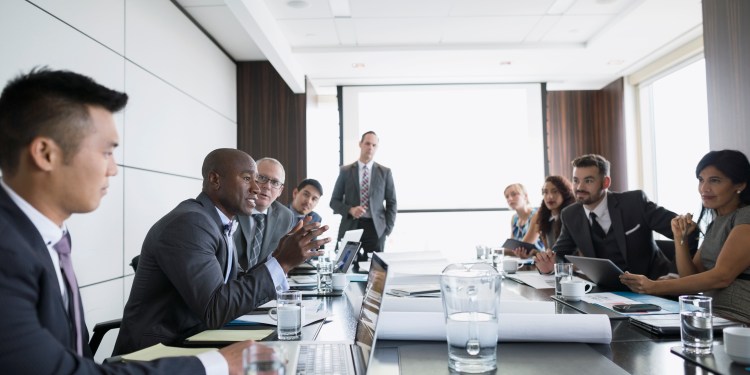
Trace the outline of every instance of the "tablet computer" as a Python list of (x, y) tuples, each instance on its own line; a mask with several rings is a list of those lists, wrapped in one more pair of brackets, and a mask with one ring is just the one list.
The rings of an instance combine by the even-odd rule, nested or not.
[(587, 257), (568, 255), (564, 257), (572, 263), (588, 277), (591, 281), (604, 288), (618, 290), (629, 290), (625, 285), (620, 282), (619, 277), (624, 272), (609, 259)]
[(524, 248), (529, 251), (534, 250), (536, 249), (535, 245), (531, 243), (521, 241), (509, 238), (503, 243), (502, 248), (511, 250), (513, 249), (520, 248), (518, 247)]

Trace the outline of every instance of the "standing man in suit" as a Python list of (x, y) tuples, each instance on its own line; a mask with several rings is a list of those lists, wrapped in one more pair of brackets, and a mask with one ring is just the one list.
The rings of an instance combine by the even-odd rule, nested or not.
[(322, 222), (321, 216), (314, 211), (323, 193), (322, 185), (316, 179), (305, 179), (292, 191), (293, 198), (288, 207), (294, 215), (296, 222), (307, 216), (311, 217), (313, 222)]
[(244, 273), (238, 272), (232, 236), (237, 226), (233, 218), (240, 213), (247, 215), (256, 207), (258, 192), (256, 164), (247, 153), (235, 149), (217, 149), (207, 155), (202, 166), (203, 190), (197, 198), (184, 201), (154, 225), (145, 238), (130, 296), (125, 308), (122, 324), (113, 354), (127, 353), (157, 344), (178, 345), (188, 337), (207, 329), (217, 329), (234, 319), (275, 298), (277, 290), (287, 290), (286, 273), (312, 256), (320, 255), (314, 250), (331, 239), (313, 240), (327, 229), (309, 221), (297, 223), (292, 232), (285, 236), (271, 257)]
[(11, 374), (99, 374), (103, 373), (162, 374), (238, 374), (242, 371), (241, 354), (248, 342), (232, 345), (217, 352), (202, 354), (196, 357), (173, 358), (150, 362), (109, 364), (99, 365), (93, 361), (79, 292), (71, 261), (71, 235), (64, 222), (73, 214), (90, 212), (96, 209), (107, 190), (109, 178), (117, 174), (117, 166), (112, 154), (119, 141), (112, 113), (125, 107), (128, 99), (126, 94), (103, 87), (87, 77), (71, 72), (40, 69), (18, 77), (8, 83), (0, 97), (0, 224), (0, 359), (1, 372)]
[(244, 214), (238, 216), (240, 230), (235, 233), (234, 239), (238, 253), (239, 265), (242, 270), (247, 270), (266, 260), (276, 248), (281, 238), (297, 223), (291, 211), (277, 200), (284, 188), (285, 172), (283, 166), (278, 160), (266, 157), (258, 160), (257, 165), (258, 171), (256, 182), (260, 189), (257, 198), (255, 207), (250, 215)]
[(654, 279), (669, 273), (670, 262), (658, 248), (653, 237), (653, 230), (672, 239), (671, 222), (676, 214), (650, 201), (643, 191), (638, 190), (620, 193), (607, 191), (612, 182), (609, 175), (610, 163), (604, 157), (594, 154), (587, 154), (573, 160), (573, 183), (577, 202), (565, 208), (561, 213), (562, 228), (560, 236), (550, 251), (539, 253), (536, 258), (536, 264), (541, 273), (552, 273), (554, 260), (563, 261), (565, 255), (570, 255), (579, 249), (583, 256), (609, 259), (624, 271), (646, 275)]
[(363, 229), (361, 240), (364, 254), (360, 254), (358, 261), (364, 261), (368, 259), (368, 253), (383, 251), (386, 237), (391, 233), (394, 228), (397, 210), (397, 203), (394, 183), (390, 169), (373, 161), (379, 142), (378, 136), (371, 130), (362, 135), (359, 145), (361, 151), (359, 160), (352, 164), (342, 166), (331, 197), (330, 206), (336, 214), (343, 215), (336, 243), (340, 241), (346, 231), (354, 229)]

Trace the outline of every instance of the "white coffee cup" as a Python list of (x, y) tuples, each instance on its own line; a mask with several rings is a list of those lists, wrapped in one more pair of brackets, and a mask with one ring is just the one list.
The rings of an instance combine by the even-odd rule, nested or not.
[(349, 281), (346, 274), (342, 273), (335, 273), (332, 275), (333, 281), (333, 289), (338, 291), (343, 290), (347, 287)]
[(561, 281), (561, 294), (563, 298), (567, 301), (580, 301), (583, 295), (591, 291), (593, 287), (592, 285), (579, 280), (572, 279)]
[(746, 327), (728, 327), (723, 330), (724, 348), (727, 354), (733, 361), (743, 365), (750, 365), (750, 328)]
[(503, 271), (508, 274), (514, 274), (522, 265), (515, 259), (504, 259), (502, 262)]

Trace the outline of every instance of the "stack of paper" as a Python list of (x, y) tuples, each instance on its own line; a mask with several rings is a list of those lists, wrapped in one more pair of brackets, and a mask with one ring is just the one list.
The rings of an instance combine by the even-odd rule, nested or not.
[(190, 348), (172, 347), (161, 344), (157, 344), (129, 354), (123, 355), (120, 357), (125, 361), (150, 361), (161, 358), (172, 357), (197, 355), (206, 352), (219, 350), (215, 348)]

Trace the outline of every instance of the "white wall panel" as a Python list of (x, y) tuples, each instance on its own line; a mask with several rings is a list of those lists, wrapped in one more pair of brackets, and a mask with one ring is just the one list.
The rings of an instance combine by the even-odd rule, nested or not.
[(124, 168), (125, 184), (125, 198), (127, 203), (125, 207), (125, 265), (127, 274), (133, 272), (129, 265), (131, 259), (140, 253), (141, 247), (148, 231), (155, 223), (182, 201), (191, 198), (195, 198), (201, 192), (202, 180), (191, 179), (129, 168)]
[(229, 58), (197, 28), (168, 0), (126, 0), (126, 58), (156, 75), (214, 109), (236, 123), (236, 64)]
[(84, 311), (85, 320), (90, 336), (96, 323), (110, 320), (121, 317), (124, 307), (123, 302), (123, 279), (118, 279), (82, 288), (80, 290)]
[[(32, 2), (66, 23), (75, 26), (78, 30), (120, 54), (124, 55), (124, 0), (82, 0), (70, 1), (48, 0), (32, 0)], [(97, 15), (92, 18), (92, 14)]]
[(124, 64), (122, 57), (111, 51), (31, 4), (21, 1), (1, 1), (0, 6), (0, 49), (2, 57), (0, 61), (0, 82), (4, 85), (11, 78), (22, 72), (28, 72), (32, 67), (46, 65), (55, 69), (68, 69), (92, 77), (98, 82), (113, 89), (122, 90), (124, 86), (123, 72)]
[(66, 222), (70, 231), (73, 248), (73, 260), (79, 285), (82, 286), (122, 276), (123, 272), (123, 178), (120, 174), (109, 179), (109, 186), (108, 193), (104, 196), (98, 209), (91, 213), (74, 215)]
[(215, 112), (140, 68), (128, 62), (126, 66), (126, 89), (131, 98), (126, 117), (127, 125), (124, 130), (125, 165), (147, 169), (200, 178), (203, 159), (212, 150), (223, 147), (236, 148), (236, 124)]

